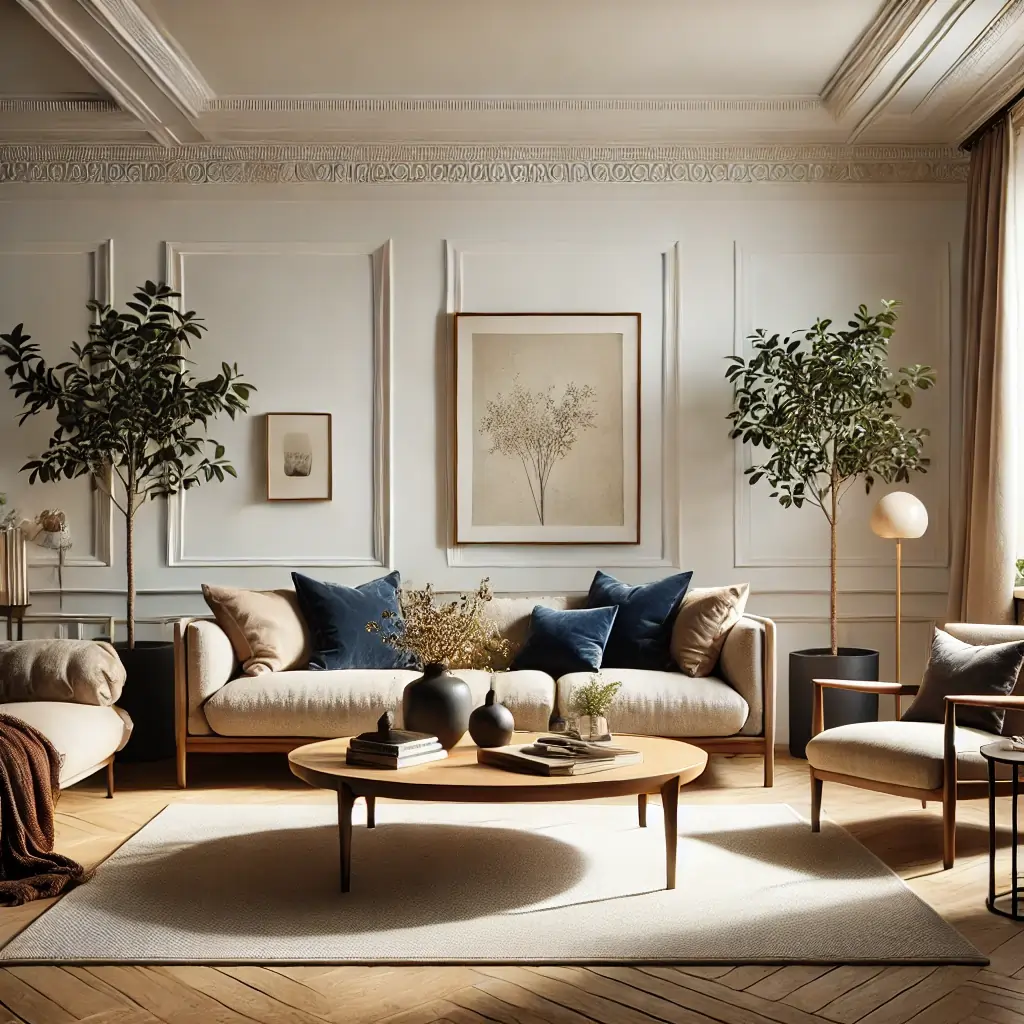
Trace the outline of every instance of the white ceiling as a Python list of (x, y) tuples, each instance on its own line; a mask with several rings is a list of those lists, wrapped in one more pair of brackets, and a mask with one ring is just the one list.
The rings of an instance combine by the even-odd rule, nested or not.
[(1024, 86), (1024, 0), (0, 0), (0, 143), (156, 141), (163, 144), (287, 142), (660, 143), (956, 143)]

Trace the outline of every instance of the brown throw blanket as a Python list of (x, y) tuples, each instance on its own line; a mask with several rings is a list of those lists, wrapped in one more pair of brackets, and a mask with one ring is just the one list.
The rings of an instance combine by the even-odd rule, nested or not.
[(60, 754), (43, 734), (15, 717), (0, 713), (0, 905), (20, 905), (37, 899), (57, 896), (66, 889), (88, 880), (93, 873), (70, 858), (54, 853), (54, 805), (59, 794)]

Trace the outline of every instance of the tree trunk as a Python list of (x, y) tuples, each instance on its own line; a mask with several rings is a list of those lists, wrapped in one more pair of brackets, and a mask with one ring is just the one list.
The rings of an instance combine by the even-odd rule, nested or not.
[(134, 649), (135, 643), (135, 605), (136, 601), (134, 555), (135, 476), (134, 464), (129, 463), (128, 470), (126, 505), (126, 563), (127, 585), (127, 639), (129, 649)]
[(834, 657), (838, 652), (837, 576), (837, 548), (838, 504), (838, 482), (833, 471), (831, 495), (830, 538), (830, 650)]

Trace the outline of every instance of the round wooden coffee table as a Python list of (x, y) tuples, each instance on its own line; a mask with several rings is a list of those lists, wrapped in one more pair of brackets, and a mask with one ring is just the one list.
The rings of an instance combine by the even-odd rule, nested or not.
[[(341, 891), (350, 891), (352, 847), (352, 808), (357, 797), (365, 798), (367, 806), (367, 826), (375, 826), (375, 798), (380, 797), (402, 800), (473, 803), (558, 802), (637, 794), (640, 827), (646, 827), (647, 794), (660, 792), (664, 817), (666, 852), (666, 889), (676, 888), (676, 867), (678, 794), (680, 787), (698, 777), (707, 765), (707, 752), (681, 741), (652, 737), (620, 736), (614, 744), (643, 752), (643, 763), (578, 776), (550, 777), (514, 773), (476, 762), (477, 746), (467, 743), (452, 748), (447, 759), (400, 770), (381, 770), (347, 765), (345, 760), (348, 738), (320, 741), (297, 748), (288, 755), (291, 772), (311, 786), (338, 791)], [(539, 734), (516, 733), (516, 743), (531, 743)]]

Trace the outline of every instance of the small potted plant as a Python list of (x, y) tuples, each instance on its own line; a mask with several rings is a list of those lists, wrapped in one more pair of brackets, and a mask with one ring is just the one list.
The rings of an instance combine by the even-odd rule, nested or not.
[(592, 741), (609, 740), (611, 736), (607, 718), (607, 714), (621, 685), (619, 681), (605, 682), (599, 673), (594, 673), (586, 684), (572, 691), (569, 701), (569, 709), (577, 718), (576, 729), (581, 739)]

